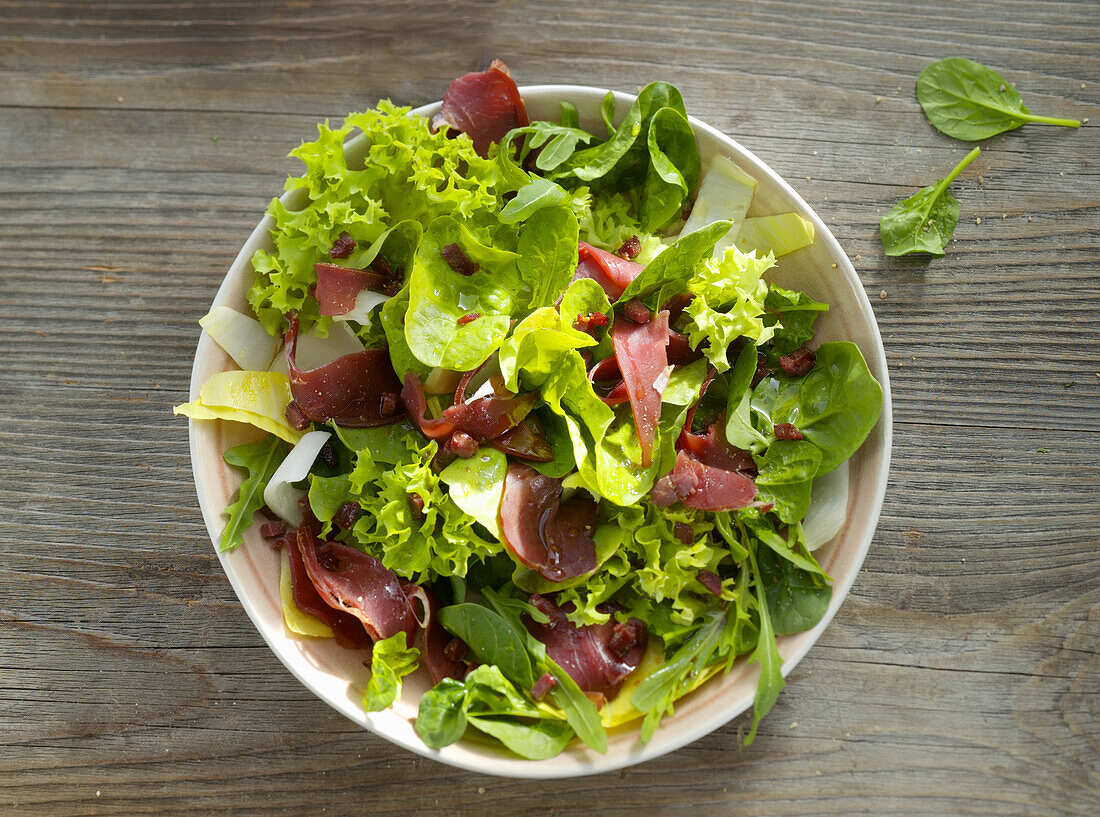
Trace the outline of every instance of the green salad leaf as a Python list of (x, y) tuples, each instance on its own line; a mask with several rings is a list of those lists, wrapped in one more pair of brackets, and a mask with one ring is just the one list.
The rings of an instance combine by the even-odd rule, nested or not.
[(933, 63), (922, 70), (916, 85), (917, 98), (931, 124), (946, 135), (965, 141), (978, 141), (1029, 123), (1047, 124), (1077, 128), (1081, 124), (1079, 120), (1032, 115), (1023, 102), (1015, 86), (991, 68), (971, 60), (959, 57), (952, 57)]
[(367, 712), (381, 711), (392, 705), (401, 694), (401, 679), (416, 670), (420, 650), (406, 647), (406, 632), (400, 631), (389, 637), (374, 643), (371, 654), (371, 675), (364, 697), (364, 706)]
[(945, 256), (946, 246), (952, 237), (959, 218), (959, 205), (948, 189), (951, 183), (980, 153), (980, 148), (976, 147), (943, 179), (922, 189), (917, 193), (894, 206), (880, 221), (880, 233), (886, 256), (901, 256), (916, 253), (927, 253), (933, 256)]
[(273, 435), (257, 443), (240, 445), (226, 451), (222, 457), (228, 465), (247, 470), (248, 474), (238, 490), (237, 499), (226, 508), (227, 523), (222, 533), (219, 550), (223, 552), (233, 550), (243, 543), (243, 533), (252, 523), (253, 514), (264, 506), (263, 493), (272, 476), (289, 451), (288, 445)]

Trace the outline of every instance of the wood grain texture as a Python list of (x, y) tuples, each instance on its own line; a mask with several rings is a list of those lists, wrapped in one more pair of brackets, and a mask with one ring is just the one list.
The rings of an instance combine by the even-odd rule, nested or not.
[[(0, 0), (0, 478), (0, 554), (0, 808), (8, 815), (173, 814), (584, 815), (1097, 815), (1100, 810), (1100, 190), (1100, 9), (1095, 2), (674, 2), (321, 2), (101, 2)], [(461, 772), (410, 755), (344, 721), (305, 691), (271, 655), (237, 604), (205, 533), (191, 481), (185, 426), (169, 410), (184, 398), (200, 318), (231, 259), (294, 164), (284, 156), (323, 117), (337, 118), (386, 96), (411, 105), (439, 98), (450, 78), (502, 56), (523, 83), (584, 83), (630, 90), (659, 77), (679, 84), (691, 112), (740, 140), (794, 184), (838, 235), (872, 296), (892, 368), (897, 438), (890, 486), (875, 543), (845, 607), (799, 668), (752, 748), (739, 747), (743, 718), (671, 756), (619, 773), (552, 784), (502, 780)], [(967, 149), (929, 127), (912, 95), (916, 73), (931, 60), (958, 54), (991, 64), (1017, 85), (1033, 111), (1095, 120), (1078, 131), (1031, 126), (993, 139), (953, 187), (964, 213), (946, 259), (884, 259), (876, 222), (892, 203), (944, 174)]]

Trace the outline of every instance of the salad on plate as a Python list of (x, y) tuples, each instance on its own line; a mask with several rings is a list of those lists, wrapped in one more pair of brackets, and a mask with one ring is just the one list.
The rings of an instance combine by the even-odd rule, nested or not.
[(609, 93), (596, 134), (581, 127), (576, 109), (563, 101), (559, 121), (531, 121), (507, 67), (496, 61), (489, 70), (457, 78), (431, 120), (384, 101), (292, 151), (306, 171), (286, 182), (304, 206), (272, 201), (270, 247), (254, 253), (249, 315), (219, 305), (199, 323), (239, 367), (210, 376), (195, 400), (175, 409), (193, 420), (246, 422), (267, 434), (223, 453), (243, 477), (220, 540), (222, 550), (237, 548), (251, 524), (281, 552), (280, 590), (286, 629), (304, 639), (328, 637), (365, 658), (363, 707), (376, 712), (394, 704), (409, 673), (427, 673), (433, 686), (421, 697), (415, 731), (430, 748), (475, 738), (534, 761), (555, 756), (575, 739), (604, 752), (609, 728), (636, 721), (646, 742), (681, 698), (743, 657), (762, 666), (749, 742), (783, 685), (776, 637), (813, 628), (828, 608), (832, 587), (813, 553), (841, 530), (847, 503), (847, 462), (877, 423), (883, 394), (855, 343), (815, 343), (814, 324), (829, 305), (768, 282), (778, 258), (814, 243), (813, 224), (795, 213), (749, 216), (756, 180), (720, 154), (704, 165), (679, 91), (663, 81), (647, 85), (620, 118)]

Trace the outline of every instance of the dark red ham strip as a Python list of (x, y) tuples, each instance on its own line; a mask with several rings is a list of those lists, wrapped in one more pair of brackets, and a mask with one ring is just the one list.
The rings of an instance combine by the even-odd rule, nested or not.
[[(679, 365), (694, 362), (702, 357), (702, 352), (691, 348), (688, 337), (670, 329), (667, 353), (668, 364)], [(670, 312), (669, 321), (673, 319)]]
[(500, 511), (500, 519), (505, 544), (521, 563), (552, 582), (562, 582), (591, 572), (597, 566), (595, 545), (592, 535), (596, 527), (598, 510), (596, 503), (579, 495), (561, 503), (562, 480), (544, 476), (525, 464), (511, 463), (507, 469)]
[(297, 411), (313, 422), (333, 420), (339, 425), (350, 427), (369, 427), (389, 424), (401, 420), (396, 400), (402, 386), (394, 373), (387, 348), (377, 348), (347, 355), (315, 369), (302, 372), (296, 364), (296, 349), (299, 326), (297, 316), (292, 314), (286, 338), (286, 357), (288, 365), (290, 385)]
[(380, 292), (389, 279), (374, 272), (358, 270), (329, 263), (316, 263), (314, 267), (317, 277), (315, 295), (320, 304), (320, 315), (337, 316), (346, 314), (354, 308), (357, 296), (365, 289), (374, 290)]
[(401, 397), (404, 404), (406, 413), (410, 420), (418, 426), (420, 430), (426, 437), (439, 441), (450, 437), (455, 430), (454, 423), (444, 419), (425, 419), (426, 401), (423, 386), (415, 373), (409, 371), (405, 376)]
[(631, 406), (641, 450), (641, 465), (646, 468), (651, 464), (653, 444), (661, 411), (661, 392), (653, 385), (667, 367), (667, 347), (669, 340), (668, 313), (664, 311), (642, 325), (620, 317), (612, 326), (611, 337)]
[(407, 633), (407, 643), (411, 643), (417, 627), (414, 611), (398, 577), (374, 557), (338, 542), (317, 542), (313, 528), (314, 522), (308, 517), (298, 529), (297, 544), (308, 576), (321, 598), (334, 609), (350, 614), (360, 620), (374, 641), (387, 638), (402, 630)]
[(630, 283), (644, 269), (643, 265), (623, 258), (617, 255), (597, 248), (584, 242), (579, 242), (578, 254), (579, 258), (573, 281), (585, 278), (594, 280), (601, 285), (608, 297), (613, 302), (619, 298)]
[[(429, 589), (423, 588), (429, 603), (430, 620), (427, 627), (423, 632), (423, 646), (421, 660), (431, 676), (434, 684), (446, 677), (462, 680), (469, 664), (454, 657), (459, 651), (450, 645), (457, 640), (441, 626), (438, 620), (438, 612), (442, 605), (438, 598)], [(460, 642), (460, 646), (466, 646)]]
[[(618, 623), (613, 616), (605, 624), (578, 626), (569, 621), (566, 614), (572, 610), (572, 603), (559, 607), (545, 597), (536, 594), (530, 598), (530, 603), (549, 617), (547, 624), (538, 623), (527, 617), (524, 622), (529, 632), (546, 646), (547, 655), (560, 666), (585, 692), (602, 694), (611, 697), (617, 692), (623, 680), (638, 667), (646, 650), (647, 634), (644, 622), (634, 618)], [(602, 606), (602, 612), (615, 612), (612, 606)]]
[(443, 419), (452, 423), (458, 429), (481, 441), (498, 437), (521, 422), (541, 399), (537, 392), (529, 392), (518, 396), (508, 397), (484, 397), (453, 406), (443, 411)]
[(706, 511), (726, 511), (744, 507), (751, 504), (756, 494), (756, 487), (751, 479), (738, 472), (726, 470), (705, 464), (681, 450), (671, 473), (656, 482), (649, 497), (658, 506), (668, 506), (680, 501), (688, 507)]
[(756, 477), (757, 467), (749, 452), (734, 447), (726, 439), (720, 428), (721, 422), (710, 424), (705, 434), (690, 432), (686, 425), (677, 442), (677, 448), (706, 465), (729, 471), (735, 471), (751, 478)]
[(371, 640), (361, 621), (348, 613), (333, 608), (324, 601), (311, 581), (306, 571), (301, 552), (295, 543), (296, 536), (292, 536), (287, 548), (290, 561), (292, 593), (295, 605), (300, 610), (316, 617), (324, 622), (333, 630), (336, 642), (344, 648), (353, 649), (365, 648), (371, 646)]
[(476, 152), (485, 158), (491, 144), (499, 141), (510, 130), (530, 124), (524, 104), (514, 81), (504, 63), (495, 59), (487, 71), (470, 73), (454, 80), (445, 94), (440, 112), (433, 118), (433, 127), (437, 129), (445, 125), (456, 131), (466, 133), (472, 141)]
[(539, 462), (551, 462), (554, 458), (554, 450), (543, 434), (540, 426), (534, 415), (528, 415), (523, 421), (494, 439), (486, 441), (486, 444), (503, 452), (527, 460)]

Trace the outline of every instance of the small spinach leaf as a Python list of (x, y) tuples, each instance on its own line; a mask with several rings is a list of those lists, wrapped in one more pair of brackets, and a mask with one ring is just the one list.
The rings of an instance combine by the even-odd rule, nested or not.
[(391, 706), (401, 694), (401, 679), (417, 669), (418, 648), (406, 648), (406, 633), (402, 631), (374, 644), (371, 656), (371, 676), (364, 697), (364, 708), (369, 712), (381, 711)]
[(769, 358), (776, 360), (781, 356), (788, 354), (814, 337), (814, 324), (821, 313), (829, 310), (828, 304), (816, 302), (803, 292), (787, 290), (772, 284), (765, 299), (766, 312), (764, 320), (766, 326), (775, 326), (769, 349)]
[(759, 490), (758, 500), (774, 503), (774, 511), (784, 523), (792, 524), (802, 519), (809, 508), (813, 479), (820, 465), (822, 457), (821, 451), (813, 444), (805, 441), (779, 440), (770, 445), (762, 457), (757, 458), (759, 469), (756, 484)]
[(467, 691), (464, 684), (451, 678), (445, 678), (434, 687), (426, 692), (421, 698), (415, 727), (417, 732), (427, 746), (438, 749), (453, 743), (460, 739), (465, 731), (467, 723), (466, 711)]
[(498, 666), (505, 675), (522, 688), (529, 689), (535, 683), (530, 659), (521, 639), (500, 615), (479, 604), (463, 603), (442, 608), (439, 613), (439, 621), (445, 629), (465, 642), (481, 662)]
[(880, 234), (886, 255), (894, 257), (923, 252), (937, 257), (945, 255), (946, 244), (950, 241), (958, 221), (960, 205), (947, 188), (966, 166), (970, 164), (980, 153), (980, 149), (976, 148), (959, 162), (947, 177), (929, 186), (922, 188), (919, 192), (897, 204), (880, 220)]
[(757, 553), (760, 575), (767, 597), (768, 607), (776, 635), (802, 632), (815, 626), (827, 610), (832, 594), (832, 588), (824, 579), (797, 566), (768, 548), (761, 548)]
[(989, 67), (965, 58), (953, 57), (929, 65), (920, 73), (916, 88), (917, 98), (932, 125), (948, 136), (965, 141), (978, 141), (1029, 123), (1039, 123), (1078, 128), (1081, 124), (1078, 120), (1031, 115), (1014, 86)]

